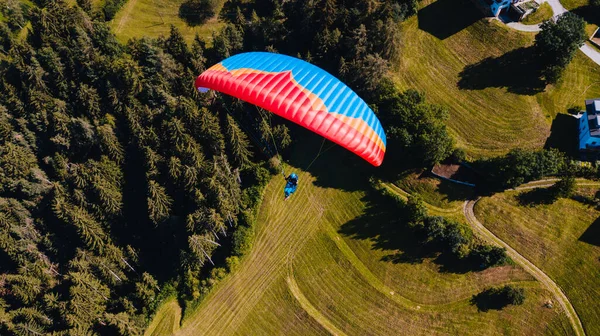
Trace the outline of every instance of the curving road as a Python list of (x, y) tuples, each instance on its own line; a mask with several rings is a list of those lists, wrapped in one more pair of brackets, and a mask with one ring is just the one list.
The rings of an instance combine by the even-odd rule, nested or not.
[[(474, 206), (482, 197), (476, 198), (478, 199), (465, 201), (463, 204), (462, 210), (467, 222), (479, 236), (506, 249), (508, 254), (512, 260), (533, 276), (551, 291), (567, 316), (575, 334), (579, 336), (584, 336), (585, 332), (580, 319), (577, 313), (568, 298), (559, 286), (545, 273), (513, 248), (490, 231), (477, 219), (474, 213)], [(560, 179), (554, 178), (541, 180), (533, 181), (516, 188), (513, 190), (523, 190), (550, 186)], [(404, 199), (410, 194), (394, 184), (383, 183), (389, 190), (399, 195)], [(598, 186), (600, 183), (591, 183), (578, 183), (578, 185), (591, 185)]]
[(476, 217), (474, 213), (474, 206), (479, 201), (480, 197), (475, 200), (466, 201), (463, 206), (463, 211), (467, 221), (476, 232), (482, 237), (506, 249), (509, 256), (519, 265), (547, 287), (554, 295), (556, 300), (560, 304), (568, 318), (576, 335), (584, 336), (585, 332), (580, 319), (568, 298), (557, 284), (547, 275), (540, 269), (498, 237), (486, 228)]
[[(584, 54), (597, 64), (600, 65), (600, 51), (585, 43), (580, 49)], [(526, 25), (519, 22), (512, 22), (505, 24), (511, 28), (519, 31), (530, 32), (536, 32), (540, 31), (540, 24), (532, 25)], [(559, 0), (546, 0), (550, 5), (552, 9), (554, 17), (555, 17), (564, 13), (568, 10), (561, 4)]]

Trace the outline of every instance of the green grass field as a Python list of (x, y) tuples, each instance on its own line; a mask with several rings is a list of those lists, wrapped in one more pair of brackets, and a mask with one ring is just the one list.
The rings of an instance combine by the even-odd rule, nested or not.
[(552, 9), (549, 3), (545, 2), (544, 1), (535, 12), (530, 14), (523, 20), (522, 21), (523, 24), (529, 24), (527, 25), (537, 24), (552, 18), (553, 14), (553, 13)]
[(167, 36), (170, 30), (170, 26), (173, 25), (177, 27), (188, 42), (192, 41), (196, 33), (210, 42), (213, 32), (219, 31), (224, 23), (218, 21), (216, 17), (208, 20), (205, 24), (197, 26), (191, 26), (179, 17), (179, 9), (181, 5), (186, 0), (170, 0), (166, 1), (150, 0), (129, 0), (117, 14), (110, 24), (113, 31), (121, 42), (126, 42), (131, 38)]
[(561, 4), (568, 10), (570, 10), (588, 5), (589, 4), (589, 0), (560, 0)]
[(579, 51), (568, 68), (562, 81), (557, 86), (548, 86), (544, 92), (539, 92), (539, 84), (527, 73), (528, 67), (521, 61), (532, 53), (527, 47), (533, 43), (535, 34), (513, 31), (497, 21), (484, 19), (470, 1), (422, 1), (420, 13), (402, 24), (402, 46), (400, 58), (395, 65), (394, 77), (401, 88), (415, 88), (426, 93), (428, 101), (447, 106), (450, 110), (449, 127), (459, 146), (464, 148), (470, 156), (475, 157), (500, 155), (515, 147), (541, 148), (550, 133), (552, 121), (557, 114), (566, 112), (570, 106), (583, 104), (583, 99), (600, 95), (600, 68)]
[[(517, 200), (518, 192), (505, 192), (479, 201), (474, 209), (478, 218), (485, 226), (549, 275), (563, 290), (574, 306), (588, 335), (600, 335), (600, 311), (597, 306), (600, 298), (600, 211), (569, 199), (561, 199), (551, 205), (521, 206)], [(583, 190), (587, 195), (594, 191)]]
[(174, 333), (178, 330), (182, 311), (176, 299), (174, 298), (170, 298), (163, 303), (156, 313), (152, 322), (148, 327), (144, 335), (153, 336), (170, 335)]
[[(289, 200), (284, 202), (282, 195), (283, 179), (276, 176), (267, 187), (259, 214), (256, 240), (252, 250), (242, 261), (240, 268), (217, 285), (194, 312), (188, 312), (178, 335), (219, 334), (279, 334), (308, 335), (333, 333), (341, 335), (438, 334), (471, 334), (475, 335), (510, 334), (566, 334), (570, 327), (561, 310), (544, 308), (542, 304), (552, 296), (521, 269), (514, 266), (497, 267), (481, 272), (456, 273), (446, 269), (436, 260), (436, 256), (423, 250), (407, 230), (388, 226), (394, 215), (378, 206), (373, 195), (365, 192), (364, 174), (356, 167), (365, 167), (364, 162), (339, 148), (335, 148), (318, 159), (308, 172), (293, 167), (300, 177), (299, 191)], [(479, 312), (468, 300), (485, 287), (513, 282), (526, 288), (527, 298), (524, 305), (508, 307), (500, 311)], [(305, 167), (318, 149), (318, 141), (314, 141), (314, 151), (306, 150), (292, 161), (295, 167)], [(168, 321), (166, 311), (161, 311), (155, 318)], [(334, 168), (344, 166), (344, 170)]]
[(453, 183), (429, 176), (426, 171), (422, 173), (417, 173), (413, 172), (404, 174), (395, 184), (405, 191), (414, 194), (418, 194), (426, 202), (436, 207), (444, 209), (462, 209), (462, 203), (466, 200), (473, 196), (473, 188)]

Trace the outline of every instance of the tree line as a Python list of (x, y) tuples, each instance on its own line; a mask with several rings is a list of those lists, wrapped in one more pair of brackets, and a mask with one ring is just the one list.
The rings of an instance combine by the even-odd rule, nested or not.
[[(190, 80), (215, 61), (219, 52), (197, 37), (189, 47), (174, 27), (169, 36), (157, 39), (135, 39), (124, 45), (119, 44), (104, 22), (93, 20), (79, 6), (72, 7), (61, 1), (52, 1), (41, 7), (30, 7), (26, 17), (31, 25), (26, 38), (16, 36), (22, 24), (0, 23), (3, 53), (0, 60), (0, 334), (141, 334), (148, 318), (162, 297), (176, 292), (184, 303), (199, 298), (200, 282), (214, 265), (225, 264), (232, 268), (236, 261), (215, 259), (217, 249), (224, 245), (238, 256), (246, 251), (261, 190), (269, 179), (262, 148), (268, 125), (242, 124), (223, 108), (224, 102), (211, 96), (198, 96)], [(280, 125), (275, 133), (289, 137), (287, 127)]]
[[(198, 301), (251, 248), (255, 213), (264, 187), (278, 165), (264, 162), (275, 154), (272, 139), (282, 151), (292, 142), (294, 130), (241, 102), (224, 96), (198, 95), (190, 81), (208, 66), (242, 50), (271, 50), (297, 55), (338, 75), (370, 102), (376, 111), (393, 129), (391, 140), (401, 144), (399, 153), (420, 153), (429, 141), (452, 144), (442, 122), (447, 113), (440, 107), (427, 104), (423, 95), (414, 91), (401, 92), (384, 75), (399, 45), (397, 22), (415, 13), (416, 1), (378, 2), (348, 1), (258, 1), (254, 4), (233, 1), (226, 3), (227, 25), (214, 36), (210, 47), (198, 36), (188, 45), (175, 27), (167, 37), (134, 39), (123, 45), (117, 42), (104, 20), (108, 18), (92, 15), (90, 1), (78, 1), (78, 7), (58, 1), (39, 2), (0, 26), (0, 209), (0, 334), (140, 334), (161, 297), (176, 293), (183, 305)], [(430, 163), (445, 155), (446, 147), (440, 153), (423, 153), (418, 160)], [(439, 116), (439, 122), (429, 126), (420, 120), (419, 112)], [(30, 24), (25, 39), (18, 36), (27, 20)]]

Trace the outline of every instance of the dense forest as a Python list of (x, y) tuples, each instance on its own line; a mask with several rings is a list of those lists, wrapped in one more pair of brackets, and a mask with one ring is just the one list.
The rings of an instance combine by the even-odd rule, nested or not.
[[(166, 38), (130, 40), (125, 46), (117, 42), (101, 15), (89, 16), (89, 1), (78, 1), (75, 7), (60, 1), (41, 1), (18, 14), (2, 13), (9, 19), (0, 26), (0, 335), (27, 335), (140, 334), (161, 298), (176, 294), (184, 305), (197, 302), (224, 273), (233, 268), (252, 242), (254, 218), (264, 185), (278, 169), (272, 139), (282, 151), (294, 140), (294, 127), (239, 101), (218, 94), (199, 95), (193, 88), (193, 79), (207, 67), (239, 51), (264, 50), (294, 55), (319, 65), (346, 82), (370, 104), (388, 132), (388, 161), (402, 160), (418, 167), (436, 163), (452, 154), (453, 143), (443, 123), (448, 114), (444, 108), (426, 103), (424, 94), (411, 90), (401, 93), (385, 75), (400, 46), (397, 23), (416, 12), (416, 1), (258, 0), (252, 3), (237, 0), (227, 1), (221, 14), (227, 25), (214, 36), (210, 47), (198, 36), (189, 46), (174, 27)], [(119, 7), (122, 1), (106, 1)]]

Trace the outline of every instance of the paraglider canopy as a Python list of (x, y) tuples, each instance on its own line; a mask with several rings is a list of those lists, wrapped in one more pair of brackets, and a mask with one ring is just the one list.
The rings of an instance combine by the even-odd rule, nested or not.
[(241, 99), (265, 109), (294, 122), (346, 148), (376, 166), (381, 165), (386, 149), (386, 139), (384, 131), (378, 119), (366, 103), (347, 86), (338, 79), (318, 67), (296, 58), (279, 54), (263, 52), (251, 52), (236, 55), (228, 58), (213, 66), (204, 72), (196, 79), (195, 86), (201, 93), (210, 88)]

